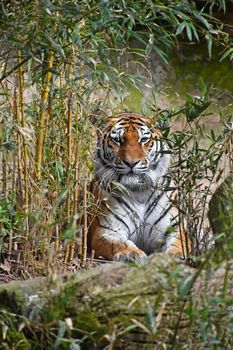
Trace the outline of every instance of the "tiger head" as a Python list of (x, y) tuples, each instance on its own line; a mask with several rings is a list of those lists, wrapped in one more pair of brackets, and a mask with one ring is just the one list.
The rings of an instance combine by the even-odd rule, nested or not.
[(155, 185), (157, 181), (166, 171), (169, 161), (169, 157), (166, 145), (162, 139), (160, 132), (154, 127), (150, 125), (150, 121), (146, 116), (134, 113), (121, 113), (108, 119), (107, 122), (101, 131), (98, 138), (95, 155), (95, 165), (96, 179), (100, 182), (102, 186), (115, 182), (119, 183), (131, 190), (142, 190)]

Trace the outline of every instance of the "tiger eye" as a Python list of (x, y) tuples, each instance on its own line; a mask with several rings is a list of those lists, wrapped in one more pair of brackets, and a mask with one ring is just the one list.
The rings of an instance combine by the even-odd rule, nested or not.
[(110, 136), (110, 140), (116, 144), (118, 144), (118, 145), (122, 143), (121, 139), (118, 137), (114, 137)]
[(147, 144), (150, 140), (150, 138), (143, 137), (140, 142), (144, 144)]

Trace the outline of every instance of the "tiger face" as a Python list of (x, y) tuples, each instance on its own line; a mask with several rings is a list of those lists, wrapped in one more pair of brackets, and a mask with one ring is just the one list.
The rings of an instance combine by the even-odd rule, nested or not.
[(151, 126), (148, 118), (142, 115), (131, 113), (121, 113), (115, 117), (109, 118), (99, 137), (97, 144), (95, 158), (95, 163), (96, 179), (101, 182), (102, 186), (107, 185), (113, 182), (117, 182), (132, 190), (139, 190), (146, 189), (155, 184), (157, 178), (164, 175), (168, 161), (168, 155), (166, 152), (166, 146), (162, 140), (161, 135), (155, 127)]

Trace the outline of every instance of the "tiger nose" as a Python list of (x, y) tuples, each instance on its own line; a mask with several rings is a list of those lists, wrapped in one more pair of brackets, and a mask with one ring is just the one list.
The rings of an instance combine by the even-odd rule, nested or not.
[(132, 168), (136, 167), (134, 166), (140, 162), (140, 160), (123, 160), (124, 165), (125, 164), (132, 169)]

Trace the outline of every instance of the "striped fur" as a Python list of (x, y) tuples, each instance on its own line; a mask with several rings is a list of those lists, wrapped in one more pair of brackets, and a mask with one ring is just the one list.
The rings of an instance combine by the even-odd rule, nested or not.
[[(165, 177), (170, 161), (170, 157), (167, 147), (158, 130), (151, 126), (149, 119), (142, 115), (131, 113), (122, 113), (108, 119), (107, 123), (98, 138), (95, 153), (95, 178), (93, 182), (93, 192), (99, 209), (90, 226), (90, 246), (95, 252), (95, 256), (101, 256), (110, 260), (131, 260), (140, 261), (147, 255), (156, 251), (160, 251), (177, 255), (183, 255), (183, 234), (177, 230), (177, 213), (169, 200), (172, 194), (171, 184), (169, 179)], [(172, 228), (175, 232), (166, 234)]]

